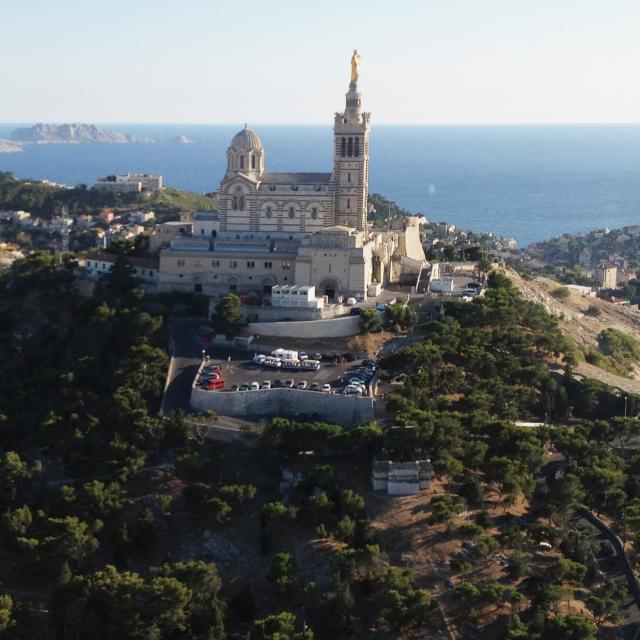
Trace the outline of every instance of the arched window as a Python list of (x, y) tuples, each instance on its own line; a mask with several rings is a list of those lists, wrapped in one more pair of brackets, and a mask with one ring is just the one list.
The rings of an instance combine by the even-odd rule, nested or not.
[(311, 218), (315, 220), (316, 219), (318, 218), (318, 209), (315, 207), (313, 207), (311, 213)]
[(359, 137), (357, 137), (355, 138), (354, 149), (354, 154), (357, 158), (358, 157), (360, 152), (359, 147)]
[(272, 218), (273, 213), (272, 212), (272, 208), (271, 206), (267, 206), (265, 216), (266, 214), (266, 218)]
[(237, 196), (233, 196), (232, 199), (232, 210), (234, 210), (234, 211), (238, 209), (238, 200)]
[(351, 174), (352, 173), (348, 172), (347, 181), (348, 182), (350, 183), (351, 181)]
[(256, 157), (257, 156), (253, 155), (251, 157), (251, 168), (254, 169), (256, 168)]
[(240, 168), (243, 169), (244, 167), (244, 156), (240, 156)]
[(244, 196), (240, 196), (239, 203), (239, 209), (242, 211), (246, 210), (245, 209), (245, 200)]
[(346, 138), (344, 137), (342, 137), (341, 142), (341, 156), (344, 157), (345, 157), (346, 153)]
[(205, 232), (203, 228), (201, 228), (200, 233), (200, 235), (204, 235)]
[(288, 217), (291, 219), (293, 219), (295, 215), (295, 211), (294, 207), (290, 207), (288, 213)]
[(347, 154), (350, 158), (353, 154), (353, 139), (354, 138), (350, 137), (348, 139), (348, 149)]

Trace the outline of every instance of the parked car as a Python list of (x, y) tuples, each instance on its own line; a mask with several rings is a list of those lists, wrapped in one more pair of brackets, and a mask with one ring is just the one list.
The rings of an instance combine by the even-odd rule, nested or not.
[(364, 392), (363, 388), (358, 386), (353, 385), (349, 385), (344, 389), (343, 394), (346, 395), (362, 395)]
[(260, 389), (265, 390), (271, 389), (271, 381), (267, 380), (265, 382), (264, 380), (260, 386)]
[(356, 304), (357, 303), (357, 299), (354, 297), (349, 297), (348, 299), (347, 297), (346, 303), (348, 306), (352, 306)]
[(307, 381), (303, 380), (302, 380), (298, 382), (296, 386), (297, 389), (303, 390), (307, 388)]
[(250, 389), (251, 391), (255, 391), (260, 389), (260, 385), (257, 381), (253, 381), (252, 383), (251, 381)]
[(239, 389), (241, 391), (245, 391), (249, 390), (249, 385), (246, 383), (242, 383)]
[(203, 370), (206, 371), (220, 371), (221, 369), (221, 365), (217, 364), (212, 364), (205, 366)]
[(302, 361), (309, 359), (309, 358), (308, 354), (304, 352), (300, 352), (299, 355), (299, 360)]
[(208, 373), (201, 373), (200, 378), (202, 380), (219, 379), (222, 377), (220, 372), (210, 372)]
[(323, 357), (322, 354), (318, 353), (315, 353), (311, 354), (311, 359), (318, 361), (321, 361)]
[(325, 383), (322, 387), (322, 391), (325, 392), (330, 393), (332, 389), (330, 384), (329, 383)]
[(291, 388), (293, 387), (295, 383), (293, 379), (286, 379), (283, 384), (284, 387), (287, 388)]
[(318, 382), (314, 382), (310, 385), (309, 389), (312, 391), (319, 391), (320, 389), (320, 385)]
[(357, 359), (355, 355), (356, 354), (354, 354), (350, 352), (346, 352), (342, 354), (342, 357), (348, 362), (352, 362), (356, 360)]
[(234, 384), (230, 387), (230, 391), (234, 391), (232, 392), (238, 391), (240, 387), (239, 386), (238, 384)]
[(283, 381), (280, 379), (276, 379), (273, 384), (272, 387), (273, 388), (279, 388), (283, 387)]
[(267, 357), (263, 354), (256, 354), (252, 359), (254, 363), (261, 365), (264, 361), (266, 358)]

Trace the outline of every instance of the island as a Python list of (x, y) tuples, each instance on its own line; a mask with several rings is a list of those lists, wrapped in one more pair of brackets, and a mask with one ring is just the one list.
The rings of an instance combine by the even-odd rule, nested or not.
[(18, 143), (3, 139), (0, 139), (0, 153), (13, 153), (22, 151), (22, 146)]
[(180, 144), (192, 144), (196, 142), (194, 139), (188, 136), (184, 135), (178, 135), (180, 136), (173, 137), (170, 141), (171, 143)]
[(18, 127), (11, 133), (11, 142), (16, 143), (54, 144), (77, 143), (110, 143), (114, 144), (137, 143), (151, 143), (155, 141), (147, 137), (128, 134), (119, 131), (98, 128), (94, 125), (80, 123), (60, 124), (38, 123), (30, 127)]

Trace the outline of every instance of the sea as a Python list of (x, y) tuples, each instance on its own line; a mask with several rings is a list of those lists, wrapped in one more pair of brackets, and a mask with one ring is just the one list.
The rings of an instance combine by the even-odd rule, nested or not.
[[(640, 224), (640, 125), (556, 125), (448, 126), (374, 125), (371, 133), (369, 191), (382, 194), (412, 212), (424, 214), (428, 219), (446, 221), (462, 228), (516, 238), (519, 247), (566, 233), (581, 233), (597, 228)], [(224, 173), (228, 143), (242, 125), (190, 125), (102, 124), (98, 126), (154, 138), (154, 144), (26, 145), (22, 153), (0, 154), (0, 170), (13, 172), (17, 178), (45, 179), (69, 185), (92, 184), (96, 176), (132, 171), (161, 173), (169, 186), (203, 193), (215, 191)], [(332, 171), (332, 127), (319, 125), (249, 125), (260, 136), (266, 151), (266, 169), (274, 171)], [(0, 124), (0, 138), (8, 138), (18, 123)], [(194, 144), (177, 144), (171, 139), (183, 135), (194, 139)]]

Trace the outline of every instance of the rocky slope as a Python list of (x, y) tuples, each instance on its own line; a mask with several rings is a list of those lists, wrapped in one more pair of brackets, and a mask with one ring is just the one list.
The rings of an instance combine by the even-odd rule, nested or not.
[(60, 124), (39, 123), (30, 127), (21, 127), (14, 130), (11, 135), (12, 142), (29, 143), (114, 143), (120, 144), (127, 143), (149, 143), (154, 142), (150, 138), (132, 135), (113, 130), (99, 128), (94, 125), (80, 123)]
[[(567, 297), (559, 300), (552, 292), (563, 286), (556, 281), (540, 276), (525, 279), (512, 269), (506, 269), (505, 273), (520, 290), (525, 298), (542, 305), (548, 312), (558, 317), (563, 332), (572, 338), (578, 346), (586, 350), (599, 350), (598, 334), (605, 329), (613, 328), (630, 335), (640, 341), (640, 313), (632, 307), (614, 305), (607, 301), (594, 297), (582, 295), (579, 291), (569, 289)], [(580, 362), (575, 368), (576, 373), (599, 380), (609, 385), (620, 388), (627, 392), (640, 394), (640, 368), (635, 363), (628, 372), (629, 377), (625, 378), (588, 363)]]

